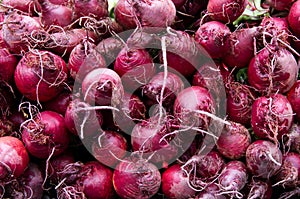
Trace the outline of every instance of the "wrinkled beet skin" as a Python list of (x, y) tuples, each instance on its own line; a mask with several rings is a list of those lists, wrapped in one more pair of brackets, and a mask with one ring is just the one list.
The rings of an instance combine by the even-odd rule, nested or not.
[(113, 173), (110, 169), (95, 161), (85, 163), (83, 167), (83, 171), (82, 171), (85, 175), (78, 179), (76, 183), (82, 190), (86, 197), (90, 199), (107, 199), (112, 198), (114, 194), (113, 185), (112, 181)]
[(229, 191), (239, 191), (246, 185), (248, 176), (247, 171), (246, 165), (243, 162), (239, 161), (231, 161), (227, 163), (221, 173), (218, 179), (220, 184), (224, 190)]
[(165, 196), (171, 199), (183, 199), (187, 198), (192, 197), (194, 196), (196, 192), (192, 189), (189, 187), (188, 182), (189, 179), (186, 177), (184, 171), (182, 171), (180, 165), (176, 164), (167, 169), (167, 170), (163, 172), (162, 177), (162, 190)]
[[(63, 88), (63, 84), (66, 80), (68, 72), (66, 64), (62, 58), (54, 54), (47, 51), (38, 51), (39, 54), (41, 54), (41, 59), (38, 54), (31, 52), (26, 53), (19, 62), (17, 66), (15, 71), (14, 76), (15, 83), (19, 91), (26, 97), (31, 100), (43, 102), (49, 101), (55, 97), (61, 92)], [(40, 76), (42, 71), (41, 67), (43, 68), (43, 78), (40, 82), (41, 77)], [(39, 92), (37, 97), (37, 87)], [(44, 64), (41, 66), (41, 60)], [(58, 85), (50, 85), (54, 83)]]
[(145, 199), (150, 198), (157, 193), (160, 187), (161, 181), (161, 175), (159, 171), (156, 166), (141, 159), (130, 158), (126, 158), (123, 162), (119, 163), (114, 171), (113, 176), (113, 183), (116, 193), (122, 198), (136, 198)]
[(219, 58), (223, 57), (226, 52), (227, 49), (225, 45), (225, 41), (226, 37), (230, 34), (230, 30), (227, 26), (220, 22), (216, 21), (210, 21), (200, 26), (196, 33), (195, 34), (195, 41), (199, 43), (208, 53), (212, 58)]
[(251, 89), (247, 86), (238, 82), (230, 82), (226, 84), (227, 102), (227, 113), (230, 120), (245, 125), (250, 125), (251, 121), (251, 114), (252, 106), (256, 97), (256, 95), (252, 89)]
[(23, 143), (18, 139), (10, 136), (0, 137), (0, 162), (1, 162), (6, 165), (11, 169), (12, 173), (9, 173), (6, 167), (1, 164), (0, 167), (0, 179), (2, 180), (6, 178), (7, 177), (11, 177), (8, 175), (12, 175), (13, 177), (17, 177), (21, 176), (27, 167), (29, 163), (29, 157), (25, 147)]
[(300, 10), (300, 0), (297, 0), (292, 6), (289, 12), (288, 19), (289, 24), (292, 30), (296, 35), (299, 39), (300, 35), (300, 28), (299, 24)]
[[(123, 159), (127, 151), (127, 142), (124, 137), (120, 134), (116, 132), (112, 131), (103, 131), (102, 133), (98, 139), (96, 143), (95, 141), (92, 146), (92, 152), (94, 157), (101, 163), (110, 167), (112, 167), (116, 165), (120, 161), (117, 159)], [(97, 142), (100, 140), (101, 145)]]
[(296, 113), (295, 119), (296, 118), (300, 123), (300, 80), (298, 80), (293, 86), (290, 90), (287, 95), (287, 98), (291, 104), (293, 109), (294, 113)]
[[(247, 148), (246, 155), (246, 159), (247, 167), (251, 173), (255, 176), (257, 176), (266, 179), (273, 176), (280, 168), (282, 164), (282, 154), (278, 147), (276, 145), (269, 141), (262, 140), (258, 140), (254, 142)], [(273, 160), (270, 159), (269, 155), (272, 155), (272, 159), (277, 160), (275, 161), (281, 165), (276, 164)]]
[(248, 1), (249, 0), (209, 0), (208, 2), (207, 11), (211, 14), (211, 18), (215, 20), (220, 21), (226, 23), (230, 23), (236, 20), (244, 11), (247, 5)]
[(1, 4), (2, 3), (4, 5), (10, 6), (18, 10), (22, 11), (26, 13), (33, 14), (35, 11), (40, 9), (40, 4), (35, 0), (2, 0)]
[(281, 140), (283, 135), (287, 134), (292, 125), (293, 121), (293, 114), (292, 107), (286, 97), (280, 94), (273, 94), (269, 98), (265, 97), (261, 97), (256, 99), (252, 106), (252, 117), (251, 124), (254, 132), (256, 136), (260, 138), (275, 139)]
[[(61, 115), (55, 112), (49, 111), (43, 111), (34, 119), (38, 126), (30, 122), (25, 126), (27, 127), (22, 129), (22, 139), (29, 153), (35, 157), (42, 159), (48, 158), (52, 151), (55, 146), (55, 150), (53, 156), (58, 155), (65, 151), (68, 146), (69, 142), (69, 137), (68, 132), (65, 126), (64, 119)], [(34, 131), (32, 132), (28, 131), (26, 128)]]
[(220, 153), (225, 157), (231, 159), (238, 159), (244, 156), (246, 152), (246, 150), (251, 143), (251, 139), (249, 131), (242, 125), (238, 123), (233, 122), (229, 122), (232, 124), (230, 126), (226, 125), (225, 126), (222, 132), (217, 141), (217, 148)]
[(22, 40), (30, 36), (30, 34), (34, 31), (38, 31), (41, 29), (41, 25), (34, 19), (28, 16), (18, 14), (17, 12), (12, 12), (12, 14), (7, 15), (4, 21), (2, 29), (3, 39), (9, 50), (13, 53), (17, 54), (21, 54), (22, 51), (28, 51), (28, 46), (27, 42), (23, 41)]
[[(249, 84), (255, 88), (259, 91), (263, 93), (270, 93), (270, 92), (274, 93), (278, 91), (281, 93), (285, 93), (290, 90), (290, 89), (296, 81), (298, 72), (298, 66), (296, 61), (294, 57), (288, 50), (281, 48), (278, 50), (271, 52), (265, 48), (258, 53), (256, 57), (253, 57), (249, 64), (248, 73), (248, 78)], [(271, 70), (271, 61), (274, 56), (275, 60), (274, 72), (270, 72)]]

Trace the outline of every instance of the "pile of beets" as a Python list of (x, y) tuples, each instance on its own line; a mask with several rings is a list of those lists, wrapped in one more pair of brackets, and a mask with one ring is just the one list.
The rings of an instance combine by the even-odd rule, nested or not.
[(99, 0), (1, 0), (0, 13), (0, 198), (27, 199), (108, 199), (112, 198), (135, 199), (161, 198), (176, 199), (273, 199), (300, 198), (300, 188), (300, 0), (121, 0), (117, 1)]

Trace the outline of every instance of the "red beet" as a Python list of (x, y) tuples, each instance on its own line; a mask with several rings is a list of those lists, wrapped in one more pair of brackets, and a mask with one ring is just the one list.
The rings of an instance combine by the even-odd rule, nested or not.
[(262, 138), (266, 138), (270, 139), (274, 141), (281, 140), (283, 135), (287, 134), (292, 125), (293, 121), (293, 113), (291, 105), (284, 95), (279, 94), (275, 94), (268, 97), (263, 97), (257, 98), (253, 104), (252, 109), (252, 115), (251, 124), (254, 132), (257, 137)]
[(40, 23), (38, 22), (33, 18), (25, 15), (21, 15), (16, 12), (12, 12), (11, 14), (7, 15), (4, 21), (2, 29), (3, 39), (6, 44), (8, 49), (12, 52), (17, 54), (21, 54), (21, 52), (26, 51), (24, 52), (28, 51), (29, 44), (27, 42), (32, 32), (38, 31), (42, 28), (41, 27)]
[(124, 91), (120, 76), (114, 71), (110, 69), (104, 68), (98, 68), (100, 69), (95, 69), (89, 73), (87, 74), (82, 83), (82, 91), (84, 98), (84, 100), (91, 104), (95, 103), (99, 105), (114, 105), (112, 106), (118, 105), (121, 101)]
[(298, 70), (298, 66), (296, 61), (293, 55), (287, 50), (283, 48), (279, 48), (278, 50), (272, 50), (265, 48), (259, 52), (255, 57), (253, 57), (249, 65), (248, 72), (248, 78), (249, 84), (255, 88), (260, 92), (270, 94), (278, 91), (282, 93), (289, 91), (297, 79)]
[(226, 23), (230, 23), (236, 20), (244, 11), (247, 5), (248, 1), (246, 0), (209, 0), (208, 3), (207, 10), (209, 14), (212, 19)]
[(269, 141), (262, 140), (258, 140), (254, 142), (247, 148), (246, 155), (246, 159), (247, 167), (252, 174), (257, 177), (268, 179), (274, 175), (279, 170), (282, 165), (282, 154), (280, 150), (276, 145)]
[(118, 73), (118, 74), (121, 78), (125, 89), (130, 91), (134, 91), (141, 86), (142, 86), (148, 83), (148, 82), (155, 73), (156, 69), (153, 63), (152, 59), (150, 55), (146, 50), (142, 49), (129, 49), (126, 47), (121, 50), (121, 51), (116, 58), (114, 66), (114, 71)]
[(163, 172), (162, 177), (162, 190), (165, 196), (171, 199), (187, 199), (194, 196), (196, 192), (191, 188), (190, 188), (188, 183), (189, 179), (188, 178), (185, 174), (184, 172), (178, 164), (174, 164), (174, 165), (170, 167), (165, 171)]
[(208, 53), (212, 58), (219, 58), (223, 57), (227, 50), (226, 46), (225, 45), (225, 41), (226, 37), (230, 35), (230, 30), (227, 26), (220, 22), (216, 21), (210, 21), (200, 26), (196, 33), (195, 34), (195, 41), (199, 43)]
[(1, 64), (0, 73), (0, 79), (3, 81), (8, 82), (12, 82), (13, 78), (13, 75), (17, 64), (17, 60), (16, 57), (9, 52), (8, 49), (4, 48), (1, 48), (0, 51), (0, 66)]
[(300, 36), (300, 28), (299, 24), (300, 10), (300, 0), (297, 0), (292, 6), (289, 11), (288, 20), (290, 26), (292, 30), (299, 39)]
[(257, 34), (257, 29), (258, 28), (254, 27), (252, 28), (248, 28), (240, 29), (235, 31), (226, 39), (226, 43), (224, 47), (227, 51), (223, 58), (223, 62), (229, 67), (234, 68), (234, 67), (241, 68), (248, 66), (249, 63), (254, 56), (254, 46), (255, 38)]
[(94, 157), (100, 162), (105, 165), (112, 167), (119, 163), (119, 160), (123, 158), (126, 154), (127, 146), (127, 142), (125, 138), (120, 134), (116, 132), (112, 131), (103, 131), (98, 137), (97, 141), (94, 141), (92, 145), (92, 152)]
[(296, 113), (296, 117), (295, 117), (298, 121), (299, 123), (300, 121), (300, 80), (298, 80), (293, 86), (290, 90), (287, 95), (287, 98), (291, 104), (291, 105), (293, 109), (294, 113)]
[(249, 131), (242, 125), (238, 123), (232, 122), (230, 122), (230, 125), (225, 125), (225, 126), (222, 132), (217, 141), (217, 148), (220, 153), (225, 157), (231, 159), (239, 159), (244, 156), (245, 156), (246, 150), (251, 143), (251, 139)]
[(159, 190), (161, 183), (161, 175), (156, 166), (150, 163), (149, 163), (142, 159), (132, 158), (126, 158), (119, 164), (117, 166), (113, 174), (113, 182), (114, 188), (118, 195), (122, 198), (136, 198), (145, 199), (150, 198), (156, 194)]
[(284, 155), (283, 160), (282, 166), (279, 171), (276, 177), (276, 185), (281, 185), (284, 187), (296, 187), (299, 185), (300, 175), (300, 155), (297, 153), (291, 152)]
[(7, 178), (14, 177), (18, 177), (22, 175), (27, 167), (29, 162), (29, 158), (28, 154), (24, 145), (19, 139), (9, 136), (4, 136), (6, 137), (0, 137), (0, 163), (1, 161), (0, 170), (0, 178), (1, 180), (5, 180)]
[(50, 52), (46, 51), (34, 50), (36, 51), (31, 51), (25, 54), (19, 62), (16, 68), (14, 75), (14, 79), (17, 87), (20, 92), (26, 97), (31, 100), (44, 102), (52, 99), (58, 95), (62, 91), (65, 80), (66, 81), (68, 72), (66, 64), (62, 58)]
[(65, 126), (64, 119), (60, 114), (50, 111), (43, 111), (34, 118), (25, 124), (22, 129), (22, 139), (26, 147), (30, 154), (37, 158), (44, 159), (49, 157), (49, 155), (58, 155), (64, 152), (68, 146), (69, 142), (69, 137), (68, 132)]

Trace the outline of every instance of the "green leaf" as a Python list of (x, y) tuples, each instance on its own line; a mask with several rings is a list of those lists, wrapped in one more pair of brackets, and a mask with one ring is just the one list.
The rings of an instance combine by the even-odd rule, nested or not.
[(248, 4), (245, 10), (241, 16), (235, 21), (234, 20), (233, 25), (237, 27), (240, 24), (244, 21), (250, 21), (261, 20), (264, 16), (268, 16), (269, 14), (269, 9), (262, 8), (261, 5), (261, 1), (263, 0), (248, 0), (249, 3)]

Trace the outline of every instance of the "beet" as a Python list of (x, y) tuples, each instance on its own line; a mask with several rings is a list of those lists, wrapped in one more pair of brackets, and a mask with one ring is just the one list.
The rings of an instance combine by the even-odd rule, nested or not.
[(252, 117), (251, 124), (254, 132), (257, 137), (262, 138), (266, 138), (270, 139), (274, 141), (281, 140), (283, 135), (287, 134), (292, 125), (293, 121), (293, 113), (291, 105), (285, 96), (279, 94), (275, 94), (268, 97), (261, 97), (256, 99), (252, 106)]
[(254, 142), (247, 148), (246, 155), (246, 159), (247, 167), (252, 174), (257, 177), (268, 179), (274, 175), (279, 170), (282, 165), (282, 154), (280, 150), (276, 145), (269, 141), (262, 140), (258, 140)]
[(291, 104), (293, 110), (296, 115), (295, 117), (299, 123), (300, 121), (300, 80), (298, 80), (293, 86), (290, 90), (287, 95), (287, 98)]
[(239, 159), (244, 156), (245, 156), (246, 150), (251, 143), (251, 139), (249, 131), (242, 125), (238, 123), (232, 122), (230, 122), (230, 125), (225, 125), (225, 126), (222, 132), (217, 141), (217, 148), (220, 153), (225, 157), (231, 159)]

